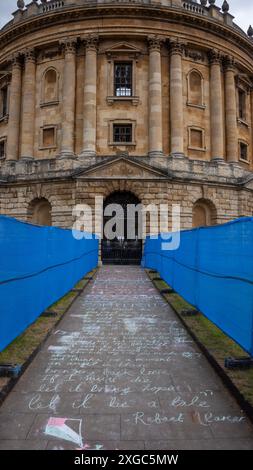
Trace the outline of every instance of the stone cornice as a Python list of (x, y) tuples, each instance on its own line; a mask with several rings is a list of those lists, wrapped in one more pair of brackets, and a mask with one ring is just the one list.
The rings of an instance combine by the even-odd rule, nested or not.
[[(145, 169), (159, 172), (164, 177), (164, 181), (170, 182), (222, 187), (230, 187), (238, 190), (243, 189), (253, 192), (253, 188), (245, 186), (251, 183), (253, 177), (251, 173), (245, 171), (238, 165), (231, 165), (228, 163), (209, 162), (197, 160), (190, 160), (184, 157), (180, 162), (180, 169), (175, 167), (178, 163), (178, 157), (167, 156), (164, 161), (164, 165), (159, 167), (153, 161), (151, 165), (149, 157), (123, 157), (130, 161), (134, 162)], [(14, 172), (14, 168), (9, 172), (0, 173), (0, 186), (26, 185), (41, 182), (50, 184), (50, 182), (75, 181), (80, 174), (102, 166), (105, 166), (118, 159), (118, 157), (112, 156), (105, 156), (102, 160), (100, 156), (95, 164), (84, 167), (78, 166), (72, 167), (72, 161), (70, 162), (71, 166), (63, 170), (60, 161), (55, 160), (35, 160), (31, 162), (27, 162), (17, 161), (14, 165), (16, 168)], [(20, 169), (20, 165), (22, 165), (23, 170), (19, 173), (16, 169)], [(51, 167), (51, 163), (54, 163), (54, 168)], [(99, 181), (104, 178), (98, 177)], [(30, 171), (27, 170), (29, 166)]]
[(229, 26), (209, 17), (189, 12), (181, 8), (166, 7), (161, 5), (153, 4), (147, 5), (135, 3), (131, 4), (96, 4), (90, 4), (75, 6), (75, 5), (43, 14), (36, 15), (24, 20), (11, 25), (0, 32), (0, 39), (2, 47), (21, 37), (34, 31), (43, 30), (41, 28), (73, 21), (79, 21), (83, 19), (94, 19), (102, 16), (107, 17), (117, 17), (122, 18), (126, 17), (158, 19), (174, 23), (178, 22), (199, 28), (203, 30), (207, 30), (227, 40), (234, 41), (235, 44), (245, 52), (253, 56), (253, 41), (241, 32), (239, 28)]

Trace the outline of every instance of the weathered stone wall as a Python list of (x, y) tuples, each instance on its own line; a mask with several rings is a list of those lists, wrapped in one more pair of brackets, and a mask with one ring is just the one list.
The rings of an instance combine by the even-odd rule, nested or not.
[(0, 188), (0, 213), (24, 220), (31, 220), (31, 214), (29, 210), (32, 200), (39, 198), (46, 198), (52, 206), (52, 225), (71, 228), (74, 220), (72, 213), (75, 204), (87, 204), (94, 208), (95, 196), (101, 196), (105, 199), (112, 191), (132, 191), (146, 207), (151, 204), (168, 204), (170, 210), (173, 204), (179, 204), (181, 208), (181, 223), (183, 229), (192, 228), (192, 216), (194, 204), (200, 199), (212, 204), (217, 212), (215, 223), (222, 223), (241, 216), (253, 216), (253, 202), (252, 191), (233, 189), (235, 188), (209, 186), (196, 184), (160, 181), (124, 181), (118, 180), (108, 181), (104, 180), (96, 181), (67, 181), (54, 183), (26, 184)]

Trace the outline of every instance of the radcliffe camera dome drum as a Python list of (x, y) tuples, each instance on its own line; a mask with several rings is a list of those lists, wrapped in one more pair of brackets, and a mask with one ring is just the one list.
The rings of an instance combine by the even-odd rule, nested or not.
[(220, 223), (253, 213), (253, 186), (252, 161), (253, 139), (253, 31), (250, 26), (247, 34), (237, 26), (228, 2), (167, 0), (98, 0), (52, 0), (27, 2), (19, 1), (12, 20), (0, 30), (0, 191), (1, 213), (37, 223), (73, 227), (73, 206), (83, 203), (93, 205), (95, 196), (101, 196), (104, 200), (113, 193), (128, 192), (143, 204), (180, 204), (182, 228)]

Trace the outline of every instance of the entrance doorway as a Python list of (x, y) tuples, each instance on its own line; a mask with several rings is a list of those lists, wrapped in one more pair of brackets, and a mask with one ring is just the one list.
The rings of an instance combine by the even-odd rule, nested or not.
[[(141, 219), (138, 215), (137, 211), (133, 213), (129, 211), (129, 205), (136, 205), (141, 204), (139, 200), (133, 193), (125, 191), (119, 191), (111, 194), (104, 202), (103, 237), (101, 247), (101, 255), (103, 264), (135, 265), (139, 265), (141, 263), (142, 255), (142, 240), (139, 233), (139, 223), (141, 223)], [(121, 215), (120, 220), (120, 225), (123, 231), (120, 237), (117, 233), (113, 239), (108, 239), (105, 228), (107, 223), (114, 217), (115, 212), (109, 215), (105, 215), (105, 209), (112, 204), (117, 204), (122, 208), (120, 212)], [(130, 239), (127, 228), (130, 226), (133, 228), (133, 232)], [(116, 227), (113, 227), (114, 232)]]

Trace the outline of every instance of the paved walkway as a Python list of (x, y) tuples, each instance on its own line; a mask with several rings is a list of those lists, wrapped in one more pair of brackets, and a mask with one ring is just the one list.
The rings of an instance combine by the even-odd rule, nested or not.
[(184, 329), (168, 305), (161, 297), (143, 271), (137, 267), (108, 267), (100, 268), (96, 278), (75, 303), (22, 377), (0, 409), (0, 449), (105, 449), (134, 450), (146, 449), (153, 450), (206, 449), (253, 449), (253, 429), (237, 405)]

